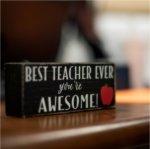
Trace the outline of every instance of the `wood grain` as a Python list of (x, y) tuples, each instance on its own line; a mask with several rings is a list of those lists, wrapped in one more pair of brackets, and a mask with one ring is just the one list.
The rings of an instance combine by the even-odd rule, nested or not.
[[(142, 148), (148, 148), (149, 122), (149, 110), (148, 112), (149, 104), (145, 102), (142, 104), (142, 99), (146, 98), (145, 90), (130, 90), (126, 91), (117, 91), (117, 105), (116, 109), (102, 110), (75, 113), (56, 115), (29, 118), (25, 119), (10, 117), (5, 116), (4, 111), (4, 103), (2, 103), (2, 148), (37, 148), (98, 148), (126, 148), (132, 148), (138, 146)], [(144, 93), (139, 100), (140, 102), (131, 103), (127, 102), (131, 99), (126, 99), (127, 103), (121, 101), (123, 97), (128, 97), (128, 93), (135, 94), (141, 93), (140, 92)], [(150, 90), (147, 90), (147, 93), (150, 93)]]

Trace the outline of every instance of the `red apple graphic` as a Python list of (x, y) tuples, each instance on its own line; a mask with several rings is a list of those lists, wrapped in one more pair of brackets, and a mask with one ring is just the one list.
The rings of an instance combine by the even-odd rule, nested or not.
[(110, 105), (112, 101), (114, 92), (112, 87), (110, 87), (107, 85), (103, 86), (102, 86), (100, 90), (101, 99), (104, 106), (105, 105)]

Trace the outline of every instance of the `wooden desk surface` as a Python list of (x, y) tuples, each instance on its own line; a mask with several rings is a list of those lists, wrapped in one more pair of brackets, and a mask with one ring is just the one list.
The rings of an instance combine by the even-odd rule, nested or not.
[(18, 149), (27, 148), (52, 148), (50, 149), (57, 148), (77, 148), (75, 149), (82, 148), (112, 148), (135, 147), (138, 145), (142, 148), (148, 148), (149, 124), (149, 101), (148, 97), (150, 94), (150, 90), (146, 89), (139, 90), (135, 90), (117, 91), (117, 102), (116, 109), (104, 110), (100, 110), (84, 112), (57, 115), (38, 117), (29, 118), (25, 119), (10, 117), (5, 116), (4, 111), (4, 104), (2, 103), (1, 109), (2, 121), (2, 148), (20, 148)]

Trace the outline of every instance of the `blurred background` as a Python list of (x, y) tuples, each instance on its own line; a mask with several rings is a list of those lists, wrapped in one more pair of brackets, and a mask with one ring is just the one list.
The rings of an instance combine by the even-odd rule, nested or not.
[[(4, 71), (4, 64), (7, 62), (33, 61), (44, 62), (46, 61), (51, 62), (91, 62), (110, 61), (116, 64), (117, 85), (117, 89), (137, 88), (150, 87), (150, 68), (149, 70), (150, 62), (150, 19), (149, 10), (150, 4), (148, 0), (132, 0), (128, 1), (124, 0), (107, 0), (103, 1), (99, 0), (94, 0), (92, 1), (1, 1), (1, 7), (2, 21), (1, 25), (2, 57), (2, 72)], [(4, 75), (2, 74), (2, 85), (3, 83)]]

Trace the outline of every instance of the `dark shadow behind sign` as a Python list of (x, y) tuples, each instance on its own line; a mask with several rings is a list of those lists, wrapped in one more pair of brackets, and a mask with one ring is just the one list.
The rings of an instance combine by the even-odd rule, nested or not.
[(6, 103), (6, 114), (9, 115), (25, 117), (29, 116), (38, 115), (44, 115), (61, 113), (82, 111), (86, 110), (90, 110), (106, 108), (110, 108), (114, 107), (115, 103), (115, 69), (113, 64), (109, 63), (93, 63), (89, 64), (85, 63), (78, 63), (74, 64), (68, 63), (64, 64), (52, 63), (7, 63), (6, 66)]

